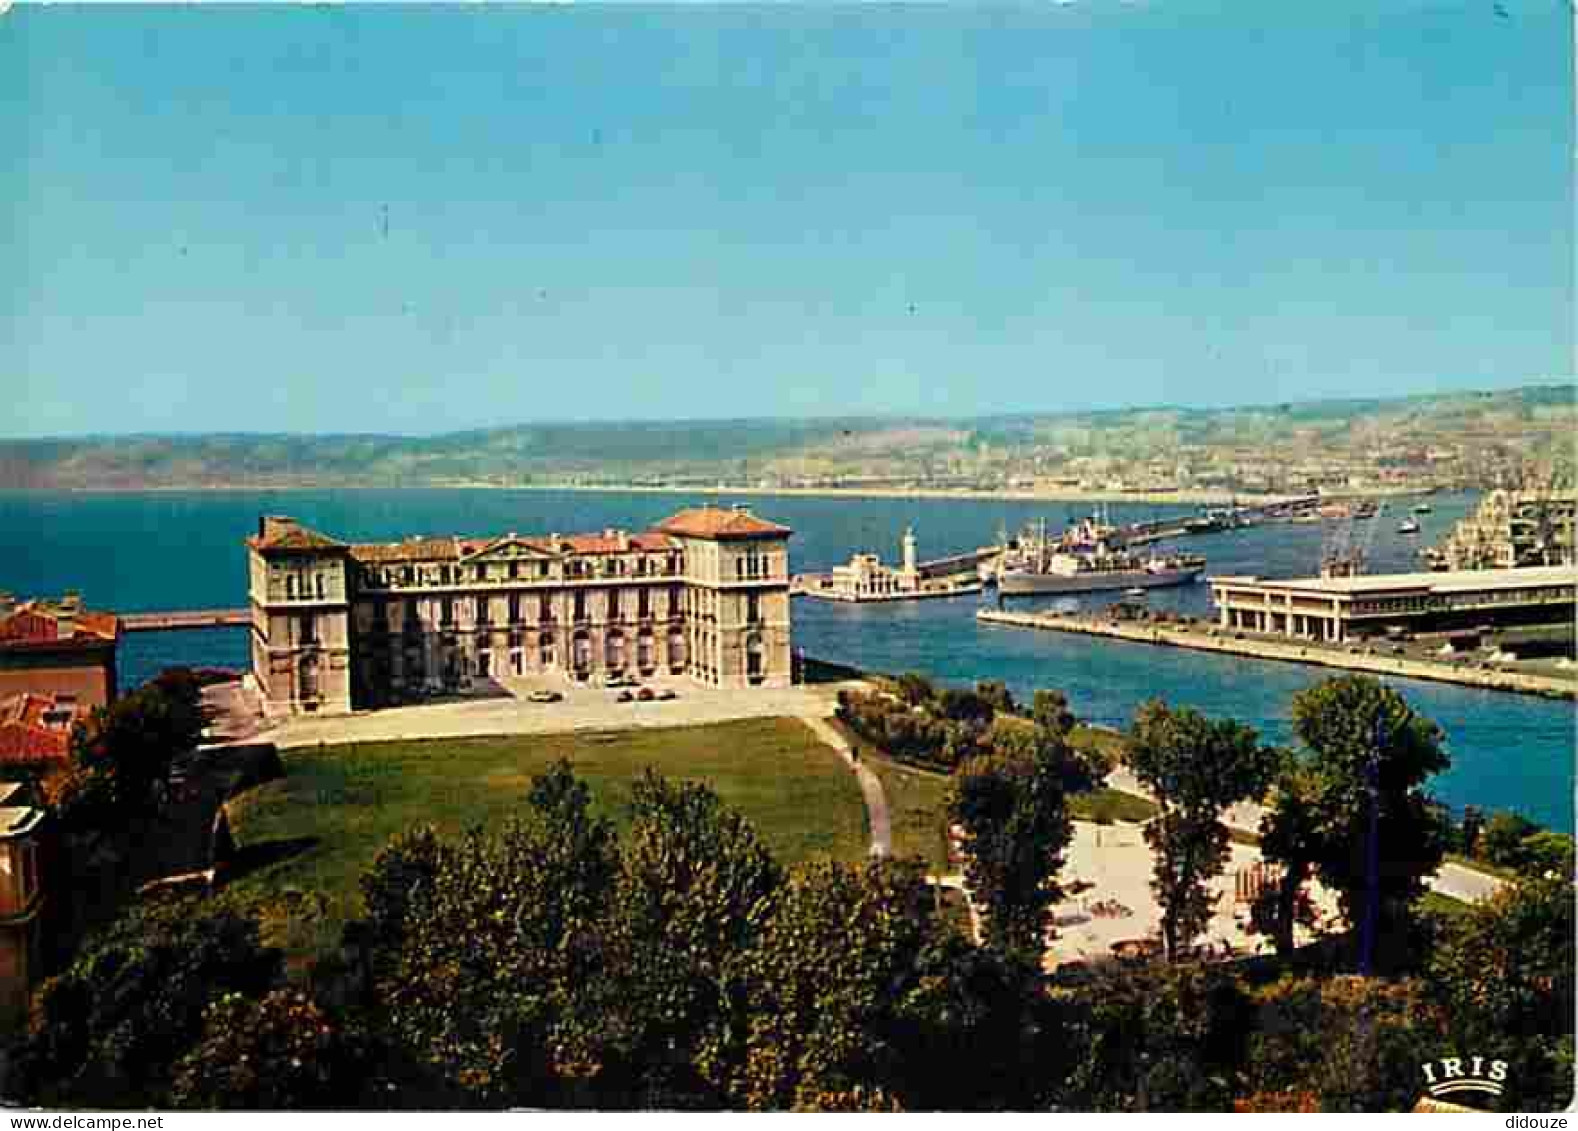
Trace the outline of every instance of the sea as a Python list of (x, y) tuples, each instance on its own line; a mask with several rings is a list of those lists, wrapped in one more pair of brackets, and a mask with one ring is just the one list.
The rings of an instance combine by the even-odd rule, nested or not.
[[(246, 600), (245, 538), (262, 514), (284, 514), (344, 540), (392, 540), (414, 535), (574, 532), (609, 528), (641, 529), (682, 507), (718, 498), (666, 493), (484, 489), (359, 489), (274, 491), (0, 492), (0, 589), (24, 596), (80, 591), (88, 607), (120, 611), (242, 607)], [(805, 598), (794, 601), (794, 644), (811, 656), (879, 671), (917, 671), (950, 685), (1001, 679), (1019, 697), (1044, 687), (1062, 690), (1081, 719), (1122, 728), (1139, 705), (1154, 698), (1250, 724), (1269, 742), (1291, 743), (1290, 704), (1293, 694), (1333, 673), (1326, 669), (980, 623), (973, 616), (988, 595), (854, 606)], [(1551, 828), (1574, 831), (1575, 703), (1393, 678), (1410, 705), (1442, 726), (1453, 764), (1430, 787), (1448, 807), (1515, 810)], [(756, 494), (725, 499), (792, 527), (791, 569), (825, 570), (864, 550), (896, 562), (904, 529), (914, 528), (922, 561), (971, 550), (1043, 518), (1054, 530), (1091, 512), (1092, 505), (1003, 499), (864, 498)], [(1270, 524), (1178, 540), (1176, 546), (1207, 556), (1207, 572), (1309, 577), (1316, 571), (1328, 524)], [(129, 634), (122, 643), (121, 683), (133, 687), (172, 664), (244, 667), (248, 661), (244, 629)], [(1475, 495), (1433, 495), (1416, 537), (1396, 532), (1415, 500), (1392, 500), (1374, 528), (1368, 554), (1372, 573), (1417, 569), (1417, 549), (1440, 539), (1476, 503)], [(1199, 616), (1212, 616), (1208, 585), (1153, 591), (1149, 604)], [(1113, 503), (1104, 509), (1118, 523), (1196, 513), (1181, 506)], [(1115, 598), (1111, 595), (1016, 599), (1012, 607), (1090, 608)]]

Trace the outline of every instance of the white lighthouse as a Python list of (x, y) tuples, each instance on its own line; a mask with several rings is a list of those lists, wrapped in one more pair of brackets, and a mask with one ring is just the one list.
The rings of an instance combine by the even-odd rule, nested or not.
[(902, 565), (901, 572), (906, 579), (913, 581), (917, 575), (917, 564), (916, 541), (912, 528), (907, 526), (902, 539)]

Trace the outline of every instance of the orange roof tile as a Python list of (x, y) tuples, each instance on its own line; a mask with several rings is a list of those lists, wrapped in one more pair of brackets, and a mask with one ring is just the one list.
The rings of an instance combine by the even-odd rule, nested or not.
[(260, 520), (259, 533), (246, 539), (248, 545), (260, 551), (294, 551), (339, 549), (345, 547), (343, 543), (302, 525), (295, 520), (287, 517), (266, 516)]
[[(349, 547), (351, 557), (356, 561), (372, 564), (411, 562), (453, 562), (512, 539), (508, 535), (492, 538), (449, 538), (410, 539), (405, 542), (354, 544)], [(671, 549), (675, 544), (665, 535), (653, 532), (627, 534), (628, 543), (622, 545), (618, 537), (605, 533), (560, 535), (556, 542), (546, 536), (516, 537), (512, 540), (547, 553), (602, 554), (635, 550), (650, 551)]]
[(365, 543), (353, 544), (349, 547), (351, 556), (355, 560), (371, 564), (410, 562), (439, 562), (456, 560), (461, 556), (460, 541), (452, 537), (442, 538), (417, 538), (395, 543)]
[(44, 763), (64, 760), (68, 756), (72, 720), (76, 717), (72, 706), (67, 717), (59, 721), (48, 718), (49, 713), (57, 709), (58, 701), (53, 697), (23, 692), (0, 701), (0, 763)]
[[(55, 602), (30, 601), (22, 604), (6, 615), (0, 617), (0, 645), (24, 645), (61, 643), (65, 642), (87, 644), (97, 641), (115, 641), (119, 633), (119, 620), (114, 614), (80, 609), (68, 612)], [(60, 621), (69, 617), (72, 621), (72, 633), (63, 637), (60, 632)]]
[(782, 537), (792, 533), (790, 528), (758, 518), (746, 510), (705, 506), (682, 510), (657, 524), (654, 529), (661, 532), (685, 536), (708, 538), (757, 537)]

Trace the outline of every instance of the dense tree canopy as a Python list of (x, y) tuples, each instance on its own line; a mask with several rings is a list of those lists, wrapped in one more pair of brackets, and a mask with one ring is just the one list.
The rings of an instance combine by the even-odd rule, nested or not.
[(1167, 957), (1172, 960), (1207, 927), (1215, 903), (1207, 884), (1222, 871), (1228, 858), (1229, 832), (1221, 818), (1223, 810), (1239, 801), (1258, 798), (1266, 788), (1277, 764), (1277, 753), (1260, 745), (1255, 731), (1230, 720), (1213, 721), (1188, 708), (1172, 709), (1158, 699), (1139, 709), (1128, 736), (1127, 763), (1141, 782), (1152, 792), (1160, 812), (1145, 828), (1145, 838), (1153, 853), (1153, 887), (1162, 910), (1162, 936)]
[(1447, 823), (1424, 788), (1430, 777), (1449, 766), (1439, 726), (1412, 711), (1399, 693), (1371, 677), (1348, 675), (1328, 679), (1294, 696), (1293, 726), (1306, 751), (1284, 774), (1262, 829), (1264, 854), (1296, 874), (1311, 871), (1338, 894), (1345, 917), (1353, 927), (1355, 959), (1363, 962), (1367, 939), (1375, 948), (1375, 959), (1389, 965), (1405, 961), (1414, 907), (1442, 859), (1448, 835)]
[(32, 1103), (69, 1106), (145, 1106), (159, 1103), (168, 1091), (174, 1061), (202, 1034), (205, 1008), (211, 999), (230, 991), (254, 997), (276, 983), (282, 969), (279, 953), (261, 946), (256, 919), (206, 907), (198, 898), (152, 898), (135, 906), (104, 931), (89, 940), (67, 970), (45, 982), (37, 994), (37, 1013), (30, 1031), (15, 1050), (11, 1088)]

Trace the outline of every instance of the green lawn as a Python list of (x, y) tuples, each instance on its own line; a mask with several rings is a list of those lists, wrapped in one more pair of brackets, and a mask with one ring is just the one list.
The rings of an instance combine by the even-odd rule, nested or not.
[(920, 856), (936, 875), (954, 870), (948, 864), (945, 807), (950, 778), (946, 775), (901, 764), (886, 757), (869, 754), (863, 755), (863, 762), (880, 780), (889, 807), (894, 856)]
[(1083, 752), (1099, 752), (1115, 765), (1121, 761), (1126, 749), (1126, 741), (1122, 734), (1105, 728), (1081, 723), (1076, 724), (1069, 736), (1070, 745)]
[(1113, 789), (1103, 787), (1086, 793), (1069, 795), (1069, 809), (1073, 819), (1108, 824), (1116, 821), (1131, 822), (1142, 822), (1148, 820), (1158, 812), (1157, 806), (1148, 799)]
[(430, 823), (451, 836), (477, 824), (495, 825), (521, 808), (532, 777), (563, 756), (592, 789), (597, 809), (623, 828), (633, 781), (649, 766), (671, 778), (706, 781), (726, 803), (746, 817), (779, 860), (787, 864), (824, 855), (850, 861), (864, 859), (869, 841), (866, 816), (858, 785), (843, 762), (801, 723), (791, 719), (767, 719), (688, 728), (341, 745), (285, 753), (286, 776), (247, 793), (230, 805), (233, 832), (243, 855), (228, 898), (264, 898), (271, 941), (300, 957), (334, 946), (342, 923), (360, 913), (358, 877), (391, 837), (417, 824)]
[(1457, 898), (1432, 891), (1426, 891), (1415, 906), (1421, 912), (1451, 918), (1466, 914), (1470, 909), (1470, 904)]

